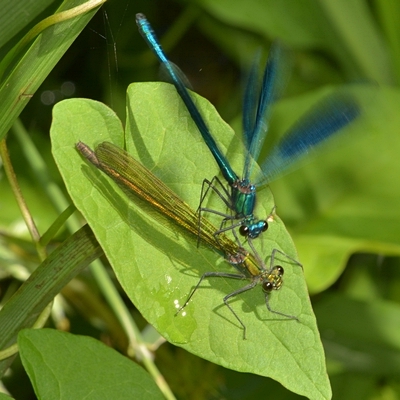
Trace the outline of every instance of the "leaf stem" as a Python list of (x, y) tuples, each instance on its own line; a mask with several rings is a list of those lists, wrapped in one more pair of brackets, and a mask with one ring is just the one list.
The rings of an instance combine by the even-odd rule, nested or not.
[(7, 68), (16, 55), (31, 41), (38, 35), (46, 29), (54, 24), (59, 23), (78, 16), (100, 6), (108, 0), (90, 0), (85, 3), (71, 9), (57, 13), (44, 19), (34, 26), (6, 55), (0, 64), (0, 81), (4, 73)]
[(30, 212), (27, 204), (24, 198), (17, 180), (9, 155), (5, 139), (0, 141), (0, 155), (3, 161), (4, 169), (9, 182), (15, 197), (33, 241), (35, 243), (39, 256), (42, 262), (46, 257), (46, 252), (45, 248), (40, 245), (40, 235), (33, 218)]

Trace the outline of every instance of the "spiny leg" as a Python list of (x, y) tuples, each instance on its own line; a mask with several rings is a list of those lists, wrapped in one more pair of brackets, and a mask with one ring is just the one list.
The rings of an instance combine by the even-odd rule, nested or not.
[[(228, 209), (232, 210), (232, 202), (231, 195), (218, 177), (214, 176), (211, 181), (204, 179), (202, 185), (200, 200), (199, 206), (197, 210), (198, 216), (198, 235), (197, 246), (199, 246), (200, 239), (200, 235), (201, 217), (203, 211), (215, 214), (220, 216), (226, 219), (235, 219), (232, 215), (228, 214), (204, 207), (202, 205), (209, 191), (210, 190), (214, 191), (223, 202)], [(220, 187), (220, 190), (217, 186), (217, 183)]]
[[(279, 253), (296, 264), (302, 268), (303, 268), (301, 263), (295, 259), (291, 257), (282, 251), (276, 248), (272, 250), (270, 261), (270, 268), (267, 274), (271, 274), (274, 270), (275, 269), (279, 268), (278, 270), (281, 276), (282, 274), (283, 276), (284, 269), (280, 266), (275, 265), (275, 259), (276, 253)], [(299, 322), (299, 321), (298, 317), (288, 314), (283, 313), (279, 311), (277, 311), (271, 308), (269, 304), (269, 296), (273, 288), (270, 290), (265, 290), (264, 285), (263, 287), (265, 295), (266, 306), (268, 310), (272, 313), (283, 316), (289, 319), (295, 320)]]
[(244, 275), (240, 274), (227, 273), (221, 272), (207, 272), (203, 274), (198, 282), (187, 298), (184, 304), (178, 310), (175, 314), (176, 315), (180, 313), (188, 304), (191, 299), (201, 284), (204, 279), (211, 277), (222, 277), (234, 279), (238, 279), (243, 280), (248, 278)]
[(253, 280), (251, 283), (227, 295), (223, 298), (223, 300), (225, 304), (229, 309), (241, 325), (242, 325), (243, 329), (243, 339), (246, 339), (246, 331), (247, 329), (245, 325), (228, 302), (228, 298), (229, 299), (238, 295), (244, 292), (252, 289), (257, 285), (257, 281)]
[(275, 257), (276, 253), (279, 253), (285, 257), (290, 260), (303, 269), (303, 265), (297, 260), (293, 258), (287, 254), (280, 250), (276, 248), (274, 248), (271, 254), (270, 263), (270, 270), (271, 272), (274, 267), (275, 261)]

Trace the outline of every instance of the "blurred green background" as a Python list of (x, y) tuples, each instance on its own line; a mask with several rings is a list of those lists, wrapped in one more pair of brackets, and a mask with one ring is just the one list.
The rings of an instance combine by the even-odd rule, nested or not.
[[(400, 236), (400, 164), (397, 159), (400, 152), (399, 82), (400, 74), (400, 2), (393, 0), (364, 1), (360, 0), (252, 0), (144, 1), (112, 0), (97, 13), (27, 104), (19, 117), (46, 161), (47, 169), (62, 189), (63, 185), (52, 159), (49, 140), (52, 106), (59, 100), (74, 97), (85, 97), (106, 103), (124, 120), (126, 87), (133, 82), (158, 80), (158, 65), (136, 29), (135, 14), (140, 11), (146, 15), (160, 38), (168, 55), (187, 75), (195, 91), (211, 101), (225, 120), (240, 130), (241, 97), (244, 76), (257, 48), (268, 49), (272, 41), (279, 38), (292, 49), (294, 61), (293, 75), (283, 99), (276, 105), (271, 124), (271, 138), (278, 136), (322, 94), (336, 87), (348, 85), (362, 103), (364, 112), (359, 121), (332, 148), (328, 146), (313, 162), (272, 184), (278, 214), (285, 222), (299, 251), (325, 349), (335, 399), (400, 399), (400, 306), (399, 240)], [(267, 378), (233, 372), (207, 362), (167, 343), (156, 351), (156, 362), (177, 397), (196, 399), (248, 399), (270, 397), (282, 399), (298, 397)], [(0, 179), (0, 292), (3, 304), (38, 261), (8, 184), (2, 173)], [(83, 333), (99, 338), (122, 350), (126, 340), (122, 332), (103, 317), (106, 304), (93, 306), (84, 294), (65, 292), (68, 303), (64, 322), (73, 333)], [(57, 212), (43, 195), (23, 156), (23, 149), (11, 131), (8, 143), (20, 184), (40, 231), (44, 232), (57, 216)], [(21, 31), (15, 37), (4, 39), (0, 51), (1, 58), (26, 30), (55, 10), (57, 3), (48, 1), (49, 7), (32, 21), (21, 22)], [(27, 385), (21, 385), (23, 370), (4, 382), (16, 398), (32, 398)], [(85, 279), (101, 302), (101, 297), (87, 272)]]

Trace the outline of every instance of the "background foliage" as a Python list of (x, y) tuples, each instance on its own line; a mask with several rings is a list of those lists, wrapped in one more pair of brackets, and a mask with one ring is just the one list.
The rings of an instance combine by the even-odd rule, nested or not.
[[(40, 232), (44, 233), (65, 207), (55, 208), (40, 185), (44, 174), (65, 193), (64, 185), (52, 160), (49, 137), (52, 107), (59, 100), (72, 97), (84, 97), (105, 102), (125, 121), (126, 88), (130, 83), (158, 79), (156, 63), (136, 29), (134, 20), (136, 12), (144, 12), (162, 39), (164, 48), (189, 78), (195, 90), (214, 104), (224, 119), (239, 132), (242, 76), (258, 47), (268, 48), (272, 40), (280, 38), (294, 50), (294, 72), (284, 99), (275, 108), (271, 125), (271, 139), (278, 136), (322, 94), (336, 86), (349, 84), (363, 103), (364, 114), (352, 131), (306, 166), (271, 184), (280, 216), (293, 236), (305, 273), (327, 358), (328, 370), (335, 399), (400, 399), (399, 374), (399, 260), (400, 214), (398, 204), (400, 185), (398, 156), (400, 149), (399, 85), (400, 71), (400, 5), (395, 1), (294, 0), (270, 1), (142, 1), (113, 0), (97, 13), (54, 68), (26, 70), (26, 82), (18, 75), (15, 80), (27, 85), (12, 92), (3, 85), (2, 130), (15, 121), (7, 141), (22, 190)], [(156, 363), (176, 396), (180, 398), (259, 398), (267, 393), (276, 398), (299, 397), (266, 378), (229, 371), (166, 343), (156, 350)], [(115, 315), (90, 272), (86, 270), (78, 281), (73, 281), (63, 291), (63, 300), (55, 307), (50, 324), (73, 333), (94, 336), (125, 353), (127, 339)], [(0, 264), (2, 305), (6, 302), (27, 276), (40, 262), (23, 222), (6, 179), (2, 174), (0, 182)], [(57, 2), (36, 1), (34, 10), (21, 2), (21, 9), (6, 8), (1, 18), (0, 55), (2, 59), (29, 28), (52, 13), (58, 6)], [(21, 382), (24, 372), (16, 360), (13, 365), (13, 374), (3, 380), (14, 398), (30, 398), (31, 394)], [(43, 170), (35, 170), (29, 163), (34, 155), (29, 137), (45, 162)], [(36, 92), (33, 88), (36, 76), (49, 75)], [(16, 119), (15, 99), (22, 103), (21, 124)], [(147, 324), (127, 301), (141, 329)], [(63, 229), (57, 236), (58, 243), (70, 235)], [(2, 78), (7, 79), (13, 63)], [(149, 339), (156, 349), (158, 341)], [(24, 137), (24, 127), (30, 134)]]

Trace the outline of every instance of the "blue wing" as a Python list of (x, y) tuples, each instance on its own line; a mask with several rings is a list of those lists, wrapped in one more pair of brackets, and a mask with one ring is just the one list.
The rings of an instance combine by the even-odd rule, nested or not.
[(260, 57), (260, 53), (258, 53), (253, 61), (252, 67), (249, 73), (247, 80), (244, 94), (243, 99), (243, 109), (242, 122), (243, 132), (246, 149), (250, 148), (255, 126), (257, 107), (258, 105), (259, 89), (261, 85), (261, 79), (259, 71)]
[(257, 185), (261, 185), (270, 182), (288, 170), (295, 163), (305, 156), (313, 149), (320, 144), (348, 125), (360, 115), (361, 109), (356, 99), (349, 95), (337, 93), (327, 97), (321, 101), (321, 103), (309, 112), (294, 125), (273, 148), (265, 160), (261, 165), (262, 174), (261, 179), (258, 180)]
[(265, 139), (268, 129), (268, 124), (270, 117), (272, 103), (277, 100), (280, 96), (287, 83), (290, 67), (288, 54), (280, 43), (276, 42), (271, 47), (266, 67), (261, 82), (261, 78), (259, 72), (259, 57), (257, 57), (250, 72), (244, 95), (243, 110), (243, 124), (244, 138), (247, 151), (243, 175), (243, 179), (249, 179), (254, 164), (257, 160)]

